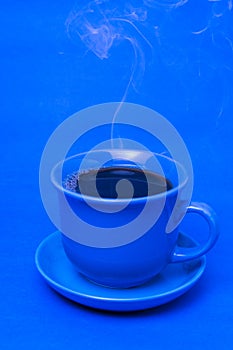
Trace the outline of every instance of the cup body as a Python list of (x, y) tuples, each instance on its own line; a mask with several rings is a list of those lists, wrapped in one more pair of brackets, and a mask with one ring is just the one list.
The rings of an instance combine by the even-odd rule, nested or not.
[[(169, 214), (169, 210), (166, 210), (152, 228), (141, 237), (127, 244), (116, 247), (103, 248), (97, 247), (93, 247), (81, 244), (71, 239), (63, 234), (62, 237), (63, 246), (68, 257), (81, 273), (96, 283), (107, 286), (119, 288), (125, 288), (139, 285), (149, 280), (163, 270), (168, 264), (176, 242), (178, 234), (178, 227), (172, 233), (166, 234), (165, 229)], [(84, 203), (79, 203), (79, 211), (88, 216), (91, 215), (94, 222), (93, 213), (93, 209), (91, 209)], [(130, 208), (127, 208), (127, 213), (121, 214), (127, 216), (130, 211), (138, 210), (143, 204), (139, 203), (135, 205), (130, 205)], [(108, 232), (111, 236), (111, 227)]]
[[(164, 174), (173, 184), (173, 189), (159, 194), (137, 198), (133, 198), (124, 205), (125, 199), (108, 199), (96, 198), (73, 192), (64, 188), (64, 184), (60, 183), (59, 174), (62, 174), (62, 182), (69, 175), (77, 171), (86, 154), (81, 154), (70, 158), (59, 164), (53, 169), (51, 179), (57, 191), (61, 222), (62, 243), (67, 256), (77, 269), (81, 273), (93, 282), (110, 287), (125, 288), (139, 285), (149, 280), (163, 270), (170, 261), (177, 241), (179, 224), (170, 232), (166, 232), (167, 225), (177, 200), (178, 191), (182, 192), (185, 188), (187, 181), (185, 170), (180, 167), (181, 178), (178, 180), (177, 167), (173, 160), (159, 155), (159, 164), (155, 170)], [(133, 235), (131, 223), (141, 214), (142, 218), (136, 225), (138, 232), (142, 231), (142, 234), (127, 240), (121, 244), (113, 246), (95, 246), (91, 244), (84, 244), (67, 233), (67, 228), (70, 223), (65, 209), (63, 195), (71, 209), (82, 221), (87, 223), (84, 229), (78, 226), (74, 229), (81, 235), (88, 235), (90, 230), (94, 228), (103, 228), (107, 233), (111, 242), (111, 235), (116, 235), (116, 229), (120, 236), (124, 230), (127, 236)], [(148, 170), (152, 170), (149, 159), (143, 151), (133, 151), (133, 161), (129, 161), (129, 157), (125, 158), (123, 150), (118, 150), (114, 153), (111, 149), (111, 161), (104, 162), (105, 166), (121, 166), (134, 167), (139, 165)], [(94, 152), (91, 157), (85, 164), (86, 170), (100, 166), (94, 162), (104, 153)], [(149, 222), (148, 229), (143, 226)], [(116, 210), (123, 205), (123, 210)], [(147, 211), (142, 212), (147, 204)], [(98, 242), (98, 231), (96, 239)]]

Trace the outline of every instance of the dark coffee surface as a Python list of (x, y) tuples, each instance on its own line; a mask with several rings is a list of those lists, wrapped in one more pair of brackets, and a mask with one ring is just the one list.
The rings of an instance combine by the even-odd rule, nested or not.
[[(156, 173), (141, 170), (137, 168), (121, 167), (109, 167), (105, 168), (101, 168), (97, 170), (91, 170), (80, 173), (75, 173), (67, 177), (64, 184), (65, 188), (74, 192), (94, 197), (99, 196), (103, 198), (127, 198), (131, 197), (135, 198), (149, 196), (168, 191), (173, 187), (169, 180)], [(133, 188), (133, 195), (129, 188), (129, 184), (126, 182), (123, 183), (117, 194), (117, 186), (120, 180), (129, 180)]]

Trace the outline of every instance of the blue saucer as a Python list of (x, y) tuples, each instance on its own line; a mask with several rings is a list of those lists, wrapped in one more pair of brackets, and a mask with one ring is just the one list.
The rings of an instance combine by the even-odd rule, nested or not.
[[(117, 311), (129, 311), (146, 309), (167, 303), (183, 294), (195, 284), (201, 276), (204, 271), (206, 264), (206, 260), (205, 256), (190, 262), (169, 264), (165, 270), (147, 283), (141, 286), (127, 289), (113, 289), (98, 285), (91, 282), (77, 272), (66, 256), (62, 246), (60, 232), (55, 232), (43, 240), (37, 249), (35, 258), (37, 268), (49, 285), (59, 293), (68, 298), (78, 303), (91, 307), (99, 309)], [(193, 240), (184, 234), (179, 234), (178, 245), (182, 247), (187, 247), (196, 246)]]

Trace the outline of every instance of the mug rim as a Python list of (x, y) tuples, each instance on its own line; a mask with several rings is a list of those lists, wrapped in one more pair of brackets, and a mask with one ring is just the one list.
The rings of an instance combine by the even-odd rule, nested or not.
[[(99, 202), (103, 203), (114, 204), (132, 203), (135, 203), (147, 200), (160, 199), (164, 197), (170, 196), (177, 193), (178, 189), (182, 189), (186, 185), (188, 181), (188, 175), (186, 170), (183, 165), (179, 162), (165, 155), (150, 151), (143, 150), (139, 150), (121, 149), (116, 148), (114, 149), (103, 149), (99, 150), (82, 152), (68, 157), (60, 161), (53, 166), (50, 173), (50, 179), (55, 188), (67, 195), (71, 197), (79, 199), (88, 200), (89, 202), (93, 201), (95, 203)], [(165, 191), (161, 193), (147, 196), (143, 196), (134, 198), (106, 198), (98, 197), (87, 195), (80, 193), (74, 192), (65, 188), (62, 184), (62, 176), (61, 179), (61, 184), (59, 183), (55, 174), (60, 166), (62, 172), (62, 170), (64, 163), (75, 158), (84, 156), (89, 153), (96, 153), (113, 151), (115, 150), (125, 152), (151, 153), (159, 157), (170, 161), (178, 165), (183, 172), (184, 176), (184, 180), (180, 183), (168, 191)]]

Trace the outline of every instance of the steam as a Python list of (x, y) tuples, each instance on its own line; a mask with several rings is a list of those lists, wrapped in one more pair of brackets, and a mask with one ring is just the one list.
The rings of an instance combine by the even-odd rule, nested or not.
[(125, 96), (131, 84), (136, 90), (137, 84), (138, 86), (143, 78), (145, 70), (145, 56), (143, 46), (143, 42), (152, 50), (153, 46), (139, 28), (137, 24), (147, 21), (147, 10), (143, 8), (134, 8), (130, 5), (123, 9), (112, 6), (111, 1), (105, 0), (101, 1), (97, 0), (93, 0), (86, 5), (80, 8), (76, 6), (71, 12), (66, 22), (66, 26), (69, 37), (76, 41), (78, 38), (84, 43), (88, 50), (92, 51), (96, 56), (102, 60), (108, 58), (110, 54), (110, 50), (112, 46), (126, 40), (130, 45), (134, 54), (134, 61), (132, 62), (131, 73), (124, 95)]
[(166, 9), (170, 9), (177, 8), (185, 4), (190, 0), (143, 0), (144, 4), (150, 7), (158, 8), (162, 7)]
[(144, 44), (152, 51), (153, 46), (139, 27), (139, 26), (147, 21), (147, 9), (143, 7), (134, 8), (131, 4), (126, 5), (123, 9), (119, 9), (119, 6), (114, 7), (110, 1), (93, 0), (83, 7), (72, 10), (66, 22), (67, 31), (69, 36), (75, 40), (78, 38), (84, 43), (86, 47), (102, 60), (108, 58), (113, 44), (118, 44), (123, 41), (127, 41), (132, 49), (133, 55), (133, 61), (130, 68), (130, 74), (129, 79), (122, 96), (121, 102), (116, 110), (112, 120), (111, 139), (113, 139), (113, 127), (120, 109), (125, 100), (131, 86), (136, 91), (143, 79), (146, 66), (146, 62)]
[[(112, 46), (119, 46), (123, 42), (127, 42), (132, 53), (132, 61), (129, 70), (129, 77), (122, 94), (121, 102), (116, 109), (112, 122), (111, 139), (113, 139), (113, 131), (117, 116), (131, 89), (136, 93), (139, 91), (147, 68), (150, 63), (155, 62), (155, 56), (169, 69), (176, 71), (180, 69), (189, 70), (192, 63), (197, 79), (202, 77), (202, 63), (205, 59), (210, 68), (216, 70), (216, 63), (214, 55), (212, 61), (206, 58), (205, 47), (201, 45), (203, 41), (213, 50), (224, 50), (229, 52), (231, 57), (226, 63), (219, 63), (218, 70), (221, 77), (223, 71), (233, 72), (233, 62), (232, 57), (233, 45), (231, 24), (233, 20), (232, 16), (233, 0), (203, 0), (198, 21), (192, 20), (186, 22), (187, 28), (182, 28), (182, 24), (174, 21), (176, 14), (181, 14), (182, 8), (186, 11), (183, 15), (187, 16), (188, 11), (192, 12), (197, 0), (144, 0), (128, 1), (92, 0), (86, 3), (82, 2), (77, 4), (70, 13), (66, 22), (67, 33), (74, 42), (83, 42), (87, 50), (95, 54), (101, 61), (110, 58)], [(187, 49), (182, 42), (182, 37), (184, 33), (191, 41), (200, 36), (200, 40), (190, 58)], [(224, 97), (220, 103), (217, 119), (219, 120), (224, 110), (224, 105), (229, 98)], [(172, 26), (177, 26), (173, 29), (176, 36), (180, 34), (180, 38), (174, 36)]]

